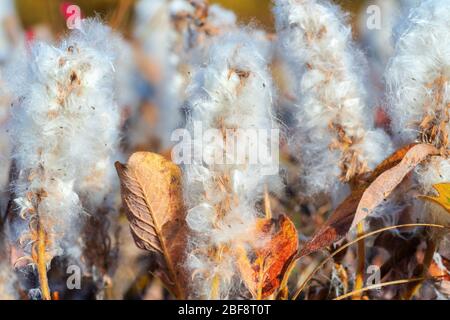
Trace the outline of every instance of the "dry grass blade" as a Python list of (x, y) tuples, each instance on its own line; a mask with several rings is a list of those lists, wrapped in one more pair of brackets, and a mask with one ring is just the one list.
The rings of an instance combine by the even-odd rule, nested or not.
[(436, 155), (440, 153), (438, 149), (431, 145), (425, 144), (418, 144), (409, 150), (400, 163), (396, 166), (382, 173), (365, 191), (358, 206), (354, 219), (350, 228), (351, 229), (367, 217), (381, 202), (387, 198), (398, 185), (402, 182), (406, 175), (414, 169), (418, 165), (425, 160), (431, 155)]
[(335, 256), (352, 245), (362, 240), (377, 234), (387, 231), (395, 229), (405, 228), (412, 227), (428, 227), (440, 229), (450, 229), (450, 226), (446, 226), (435, 224), (430, 224), (421, 223), (417, 224), (406, 224), (386, 227), (367, 233), (362, 236), (358, 237), (342, 246), (323, 261), (313, 270), (295, 292), (292, 298), (293, 300), (297, 299), (306, 287), (309, 282), (318, 271), (329, 261)]
[(365, 292), (371, 290), (377, 289), (388, 286), (395, 285), (406, 284), (415, 282), (419, 282), (425, 280), (425, 278), (414, 278), (412, 279), (408, 279), (398, 280), (382, 283), (377, 284), (369, 286), (359, 289), (353, 291), (335, 298), (335, 299), (332, 300), (342, 300), (350, 297), (354, 295), (360, 295)]
[[(365, 261), (366, 254), (365, 251), (365, 242), (366, 241), (362, 240), (358, 242), (358, 252), (357, 250), (358, 258), (358, 263), (355, 282), (355, 291), (356, 291), (363, 288), (364, 284)], [(362, 222), (357, 225), (358, 237), (363, 236), (364, 234), (364, 225)], [(362, 296), (359, 292), (354, 294), (353, 299), (357, 300), (362, 298)]]
[(123, 202), (126, 208), (132, 234), (136, 244), (139, 248), (147, 250), (154, 254), (158, 262), (159, 268), (156, 272), (167, 287), (177, 298), (181, 299), (185, 297), (185, 280), (180, 265), (183, 261), (187, 232), (183, 202), (181, 182), (181, 171), (177, 166), (160, 155), (144, 152), (139, 152), (132, 155), (126, 166), (116, 162), (116, 168), (121, 181), (121, 189)]
[(48, 282), (47, 271), (47, 265), (46, 242), (46, 234), (41, 224), (42, 223), (38, 223), (37, 229), (38, 238), (37, 242), (37, 246), (36, 259), (35, 259), (37, 267), (40, 286), (43, 301), (44, 300), (51, 300), (51, 295), (49, 286)]

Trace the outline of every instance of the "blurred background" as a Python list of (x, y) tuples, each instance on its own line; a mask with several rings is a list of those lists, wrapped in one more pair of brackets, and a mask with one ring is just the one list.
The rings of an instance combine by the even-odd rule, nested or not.
[[(71, 1), (55, 0), (16, 0), (16, 6), (22, 22), (26, 29), (36, 25), (45, 24), (49, 24), (53, 32), (60, 32), (65, 30), (65, 22), (61, 11), (68, 3), (79, 5), (85, 15), (89, 16), (98, 15), (105, 19), (110, 19), (115, 18), (120, 20), (121, 26), (125, 31), (129, 30), (130, 23), (133, 18), (133, 10), (131, 10), (136, 0), (75, 0)], [(271, 12), (271, 5), (272, 0), (210, 0), (210, 3), (217, 3), (235, 12), (242, 23), (255, 23), (269, 31), (273, 31), (273, 18)], [(362, 0), (337, 0), (335, 2), (340, 4), (344, 9), (354, 14), (360, 10), (366, 1)]]

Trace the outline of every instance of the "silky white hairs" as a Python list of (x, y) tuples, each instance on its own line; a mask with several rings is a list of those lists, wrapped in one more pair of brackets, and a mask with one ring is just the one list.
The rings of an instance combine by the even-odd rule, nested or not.
[(172, 144), (169, 139), (171, 132), (183, 124), (183, 120), (181, 108), (182, 102), (182, 93), (186, 80), (181, 73), (179, 69), (182, 59), (180, 50), (183, 48), (182, 39), (177, 33), (174, 22), (172, 20), (173, 10), (185, 8), (190, 9), (190, 4), (186, 1), (152, 0), (140, 0), (136, 7), (137, 18), (135, 28), (135, 36), (142, 43), (144, 51), (148, 59), (158, 66), (159, 77), (154, 85), (154, 93), (151, 98), (152, 102), (156, 104), (160, 111), (161, 122), (159, 120), (157, 131), (161, 139), (164, 148), (168, 147)]
[(2, 0), (0, 3), (0, 62), (8, 58), (13, 48), (11, 41), (10, 36), (7, 29), (8, 19), (15, 16), (14, 0)]
[(373, 0), (368, 2), (368, 6), (363, 6), (363, 11), (360, 15), (358, 21), (358, 28), (365, 46), (369, 52), (370, 58), (379, 65), (378, 67), (384, 71), (386, 65), (388, 61), (392, 56), (394, 52), (394, 46), (393, 31), (401, 15), (402, 9), (398, 0)]
[[(276, 185), (278, 172), (276, 165), (278, 154), (274, 156), (270, 149), (279, 147), (270, 139), (272, 130), (277, 130), (272, 115), (273, 85), (264, 55), (259, 53), (259, 44), (253, 40), (253, 34), (241, 31), (222, 36), (214, 40), (208, 51), (206, 63), (198, 67), (188, 90), (188, 97), (189, 116), (187, 128), (193, 138), (183, 142), (185, 150), (192, 150), (191, 162), (185, 165), (185, 196), (188, 209), (187, 222), (192, 232), (188, 248), (187, 268), (193, 276), (193, 283), (190, 291), (192, 298), (223, 299), (239, 297), (241, 280), (235, 265), (237, 252), (249, 242), (257, 245), (254, 231), (256, 218), (262, 214), (256, 210), (256, 202), (260, 200), (265, 184), (270, 188)], [(251, 152), (264, 153), (269, 161), (264, 163), (250, 161), (251, 155), (246, 153), (243, 162), (238, 161), (230, 155), (227, 143), (236, 137), (234, 147), (249, 143)], [(259, 133), (258, 139), (246, 140), (245, 132)], [(211, 129), (219, 135), (219, 139), (208, 138), (206, 132), (211, 133)], [(274, 172), (265, 171), (268, 166), (275, 165)], [(200, 126), (205, 135), (196, 135)], [(235, 133), (234, 137), (230, 137), (229, 133)], [(261, 130), (268, 135), (261, 134)]]
[(385, 158), (391, 150), (390, 141), (387, 135), (381, 130), (374, 129), (374, 111), (367, 106), (364, 73), (366, 66), (362, 54), (356, 49), (352, 41), (351, 29), (346, 22), (346, 18), (338, 7), (327, 1), (315, 0), (275, 0), (275, 8), (276, 26), (283, 52), (297, 79), (298, 112), (296, 116), (299, 129), (298, 140), (303, 168), (302, 174), (308, 193), (326, 192), (335, 193), (341, 182), (350, 182), (359, 175), (371, 170)]
[(358, 22), (358, 29), (362, 42), (363, 49), (366, 51), (370, 69), (370, 88), (369, 92), (370, 98), (375, 99), (381, 107), (381, 101), (384, 97), (384, 86), (382, 83), (382, 78), (387, 64), (394, 52), (394, 42), (393, 35), (394, 29), (401, 17), (401, 13), (402, 9), (398, 0), (371, 0), (365, 5), (359, 15)]
[[(441, 0), (427, 0), (411, 11), (396, 45), (396, 53), (387, 70), (385, 76), (387, 84), (387, 111), (391, 117), (394, 134), (399, 138), (398, 142), (403, 144), (418, 141), (433, 144), (445, 154), (449, 148), (448, 135), (450, 127), (449, 121), (450, 87), (450, 40), (447, 35), (450, 31), (450, 2)], [(446, 160), (436, 156), (426, 170), (419, 167), (422, 185), (427, 192), (431, 191), (432, 184), (449, 180)]]
[[(450, 101), (449, 89), (450, 65), (450, 40), (447, 35), (450, 30), (450, 3), (446, 1), (426, 0), (420, 6), (412, 11), (405, 27), (405, 31), (400, 37), (396, 46), (396, 53), (385, 74), (387, 85), (388, 111), (392, 119), (392, 127), (395, 134), (400, 138), (400, 142), (407, 143), (417, 139), (434, 144), (438, 147), (446, 147), (449, 142), (444, 140), (448, 135), (449, 124), (448, 117), (448, 105)], [(439, 126), (443, 120), (447, 123), (435, 133), (433, 128)]]
[(114, 93), (114, 64), (116, 56), (115, 42), (110, 29), (95, 20), (83, 20), (81, 30), (75, 30), (56, 47), (40, 43), (33, 45), (26, 70), (14, 85), (14, 94), (19, 98), (13, 110), (10, 132), (14, 146), (13, 156), (18, 176), (14, 190), (21, 217), (25, 220), (22, 226), (16, 226), (26, 251), (29, 255), (32, 241), (26, 242), (32, 235), (32, 230), (37, 218), (44, 225), (49, 238), (48, 253), (50, 257), (63, 253), (62, 249), (66, 249), (66, 253), (75, 255), (79, 254), (75, 241), (78, 237), (79, 225), (78, 219), (83, 211), (83, 205), (91, 210), (102, 204), (111, 186), (110, 180), (113, 175), (112, 155), (116, 147), (118, 136), (119, 116)]
[[(386, 109), (392, 120), (392, 128), (398, 144), (405, 144), (415, 142), (429, 143), (440, 149), (442, 156), (436, 156), (416, 168), (414, 177), (418, 183), (419, 191), (424, 194), (434, 194), (433, 185), (450, 181), (450, 162), (447, 158), (449, 145), (450, 89), (450, 40), (448, 36), (450, 29), (450, 2), (443, 0), (425, 0), (417, 7), (411, 9), (401, 29), (396, 46), (396, 52), (387, 69), (385, 75), (387, 86), (387, 104)], [(438, 223), (449, 223), (448, 214), (442, 209), (430, 204), (423, 206), (416, 206), (415, 210), (419, 211), (422, 219)]]
[[(153, 63), (158, 68), (153, 77), (151, 84), (154, 90), (151, 94), (150, 98), (154, 104), (158, 107), (161, 119), (158, 123), (156, 130), (165, 148), (171, 145), (168, 137), (171, 131), (179, 127), (183, 121), (182, 117), (180, 96), (185, 80), (177, 69), (180, 62), (179, 50), (177, 48), (178, 37), (171, 16), (171, 9), (172, 1), (166, 0), (140, 0), (137, 4), (135, 10), (136, 14), (135, 29), (134, 34), (141, 44), (146, 59)], [(132, 144), (139, 144), (142, 137), (138, 135), (132, 138)], [(185, 4), (189, 7), (189, 2)]]
[[(234, 26), (236, 21), (235, 14), (217, 5), (208, 6), (203, 0), (190, 1), (186, 0), (140, 0), (136, 8), (137, 17), (135, 29), (135, 35), (143, 44), (143, 48), (149, 59), (159, 66), (160, 79), (154, 84), (155, 90), (152, 102), (156, 104), (160, 111), (161, 120), (156, 128), (164, 149), (174, 144), (170, 139), (172, 131), (184, 125), (185, 121), (182, 107), (185, 99), (185, 90), (188, 83), (193, 64), (202, 61), (206, 49), (209, 43), (205, 37), (205, 33), (201, 26), (212, 27), (211, 32), (227, 30), (230, 25)], [(196, 16), (201, 12), (202, 16)]]
[(360, 13), (358, 20), (358, 27), (364, 51), (367, 53), (370, 69), (370, 98), (375, 100), (381, 107), (384, 96), (384, 83), (382, 83), (383, 77), (387, 64), (394, 54), (396, 40), (405, 24), (404, 21), (411, 9), (417, 6), (420, 0), (369, 0)]
[(7, 200), (5, 196), (6, 194), (9, 178), (9, 170), (11, 161), (10, 156), (11, 148), (6, 124), (9, 117), (10, 99), (10, 95), (6, 87), (6, 83), (4, 82), (2, 70), (0, 68), (0, 213), (5, 209)]
[(126, 120), (137, 113), (140, 105), (141, 95), (138, 89), (138, 67), (136, 63), (132, 45), (118, 34), (114, 34), (116, 43), (118, 50), (118, 56), (115, 65), (115, 84), (117, 104), (122, 113), (122, 120)]
[(0, 1), (0, 212), (5, 209), (6, 204), (7, 186), (9, 179), (9, 171), (11, 160), (9, 137), (7, 133), (7, 123), (10, 112), (11, 94), (7, 82), (5, 69), (9, 66), (19, 66), (24, 63), (20, 60), (21, 54), (24, 49), (20, 37), (21, 31), (16, 21), (16, 14), (13, 1), (11, 0)]

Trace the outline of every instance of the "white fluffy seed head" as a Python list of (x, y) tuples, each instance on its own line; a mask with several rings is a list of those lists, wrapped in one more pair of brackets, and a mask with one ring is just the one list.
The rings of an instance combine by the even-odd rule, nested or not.
[(426, 0), (418, 7), (412, 10), (405, 24), (404, 31), (397, 42), (395, 56), (391, 61), (385, 74), (387, 85), (387, 95), (388, 103), (387, 110), (392, 120), (392, 126), (394, 133), (399, 139), (401, 143), (409, 143), (416, 140), (432, 143), (441, 148), (445, 143), (438, 133), (436, 138), (429, 132), (447, 118), (446, 131), (450, 130), (448, 118), (448, 105), (450, 101), (450, 40), (447, 35), (450, 30), (450, 2), (443, 0)]
[(6, 124), (9, 117), (10, 99), (10, 95), (6, 88), (6, 84), (3, 78), (3, 70), (0, 69), (0, 204), (0, 211), (4, 210), (6, 206), (7, 200), (4, 196), (6, 194), (9, 178), (9, 171), (11, 159), (10, 158), (11, 147), (7, 130), (7, 126)]
[(211, 37), (218, 34), (222, 34), (236, 29), (236, 25), (237, 19), (235, 13), (216, 4), (209, 5), (206, 0), (175, 0), (171, 2), (171, 15), (175, 23), (177, 31), (181, 37), (185, 59), (191, 60), (196, 58), (197, 53), (206, 49), (209, 45)]
[[(450, 41), (447, 36), (450, 31), (450, 2), (443, 0), (426, 0), (416, 7), (412, 7), (398, 36), (395, 55), (386, 70), (387, 96), (388, 103), (386, 108), (392, 120), (392, 128), (399, 144), (405, 144), (417, 141), (432, 144), (441, 150), (444, 155), (448, 153), (450, 122), (449, 124), (450, 86)], [(415, 172), (415, 177), (420, 194), (436, 195), (433, 185), (450, 181), (449, 160), (445, 157), (435, 157), (419, 166)], [(421, 220), (447, 224), (449, 222), (448, 213), (437, 205), (426, 203), (415, 208)]]
[[(269, 177), (265, 176), (263, 164), (249, 162), (248, 158), (243, 162), (206, 162), (202, 156), (207, 155), (229, 155), (222, 140), (211, 140), (195, 134), (196, 125), (201, 125), (204, 132), (210, 129), (216, 129), (223, 135), (228, 129), (235, 133), (245, 129), (269, 131), (276, 128), (272, 115), (273, 85), (267, 66), (267, 62), (259, 51), (259, 44), (252, 39), (252, 34), (242, 31), (217, 38), (213, 42), (208, 51), (206, 64), (198, 67), (188, 90), (188, 101), (189, 115), (187, 128), (191, 134), (193, 141), (187, 141), (187, 147), (193, 150), (192, 164), (185, 164), (185, 195), (188, 208), (187, 222), (193, 233), (190, 239), (188, 251), (187, 268), (196, 276), (190, 293), (193, 297), (226, 299), (239, 297), (240, 279), (235, 264), (236, 251), (250, 243), (256, 243), (262, 239), (255, 239), (254, 232), (256, 218), (261, 214), (256, 208), (256, 203), (261, 197), (265, 183), (272, 187)], [(270, 146), (269, 140), (263, 138), (257, 142), (259, 150), (269, 152)], [(238, 134), (237, 142), (242, 144), (245, 138)], [(217, 292), (213, 292), (213, 283), (219, 283)], [(199, 145), (203, 146), (202, 154), (197, 154)]]
[(410, 10), (418, 5), (421, 0), (370, 0), (362, 9), (358, 18), (358, 29), (364, 46), (364, 50), (367, 51), (368, 56), (371, 66), (377, 81), (381, 80), (389, 59), (394, 55), (396, 38), (404, 27), (404, 18), (408, 16)]
[(9, 30), (10, 27), (12, 27), (11, 22), (6, 20), (10, 19), (15, 16), (15, 9), (13, 0), (4, 0), (0, 2), (0, 63), (7, 59), (11, 53), (13, 49), (13, 45), (10, 32), (14, 30)]
[(298, 111), (296, 115), (299, 131), (298, 141), (303, 165), (303, 175), (309, 194), (326, 191), (334, 193), (341, 182), (348, 182), (357, 176), (375, 167), (391, 151), (390, 140), (383, 131), (375, 129), (373, 111), (367, 104), (367, 95), (364, 87), (366, 63), (360, 51), (356, 49), (352, 41), (351, 29), (346, 21), (346, 17), (338, 7), (326, 1), (304, 0), (276, 0), (275, 5), (275, 13), (277, 30), (285, 57), (296, 77)]
[(370, 6), (364, 6), (362, 11), (358, 19), (358, 28), (362, 38), (365, 47), (368, 51), (371, 62), (377, 64), (376, 72), (384, 71), (386, 64), (393, 54), (394, 52), (393, 31), (400, 17), (401, 8), (400, 3), (396, 0), (375, 0), (369, 2)]
[(202, 63), (205, 57), (205, 53), (212, 37), (209, 35), (214, 35), (218, 32), (224, 32), (236, 26), (236, 16), (232, 12), (217, 5), (207, 5), (205, 1), (171, 0), (141, 0), (136, 7), (137, 19), (135, 29), (136, 36), (142, 44), (149, 60), (154, 62), (159, 66), (160, 80), (153, 84), (154, 88), (154, 95), (150, 98), (160, 111), (160, 120), (156, 128), (164, 149), (174, 144), (170, 139), (171, 133), (176, 129), (184, 126), (185, 118), (182, 106), (185, 99), (185, 91), (194, 65)]
[(141, 95), (137, 88), (138, 78), (138, 67), (136, 63), (132, 45), (118, 34), (114, 34), (117, 44), (118, 54), (115, 65), (115, 85), (117, 104), (122, 114), (122, 121), (126, 120), (139, 112), (139, 110)]
[(366, 53), (368, 59), (370, 71), (369, 83), (367, 87), (370, 88), (369, 93), (370, 99), (376, 102), (378, 106), (382, 106), (384, 95), (384, 85), (382, 82), (384, 72), (389, 59), (393, 56), (394, 50), (394, 44), (393, 33), (395, 28), (402, 16), (401, 12), (403, 8), (398, 0), (371, 0), (364, 6), (359, 14), (358, 21), (358, 31), (360, 35), (363, 49)]
[(116, 48), (114, 38), (109, 28), (94, 20), (83, 20), (81, 30), (75, 30), (56, 47), (41, 43), (37, 43), (32, 47), (28, 65), (21, 78), (22, 82), (16, 82), (14, 92), (19, 98), (13, 110), (10, 132), (14, 146), (13, 156), (18, 174), (15, 189), (16, 201), (23, 216), (32, 219), (36, 211), (47, 227), (47, 231), (52, 237), (52, 255), (59, 254), (65, 238), (76, 238), (78, 227), (77, 221), (84, 208), (90, 211), (100, 207), (110, 190), (113, 171), (112, 159), (118, 139), (119, 113), (116, 105), (114, 88)]
[[(135, 35), (141, 44), (148, 59), (159, 67), (159, 78), (154, 84), (154, 95), (150, 98), (158, 107), (160, 111), (161, 119), (156, 129), (162, 141), (164, 147), (169, 147), (171, 143), (168, 137), (173, 130), (180, 127), (183, 122), (181, 110), (182, 100), (182, 91), (185, 86), (186, 79), (182, 75), (179, 69), (182, 59), (180, 50), (184, 47), (180, 43), (182, 40), (178, 34), (172, 19), (173, 11), (177, 6), (178, 1), (156, 0), (140, 0), (136, 7), (136, 16)], [(181, 1), (187, 8), (190, 8), (189, 2)]]
[(137, 3), (135, 11), (136, 12), (135, 37), (140, 41), (143, 46), (145, 51), (160, 62), (165, 61), (171, 58), (167, 54), (176, 38), (176, 35), (171, 21), (170, 12), (170, 5), (171, 1), (163, 0), (141, 0)]

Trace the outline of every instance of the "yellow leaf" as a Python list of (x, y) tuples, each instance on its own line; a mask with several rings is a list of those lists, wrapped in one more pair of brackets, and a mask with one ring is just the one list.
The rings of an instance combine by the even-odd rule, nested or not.
[(424, 199), (436, 203), (442, 207), (448, 212), (450, 213), (450, 183), (443, 183), (439, 184), (433, 185), (434, 189), (437, 191), (438, 195), (434, 197), (430, 196), (422, 196), (420, 197)]

